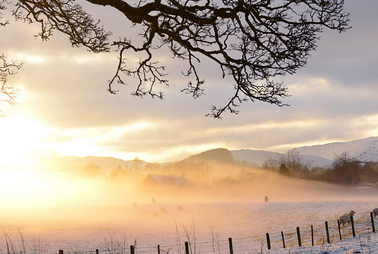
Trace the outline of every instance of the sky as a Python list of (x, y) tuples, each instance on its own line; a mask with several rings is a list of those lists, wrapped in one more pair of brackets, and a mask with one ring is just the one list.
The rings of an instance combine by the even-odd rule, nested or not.
[[(91, 54), (84, 48), (73, 48), (66, 36), (56, 32), (51, 40), (44, 42), (33, 37), (38, 31), (38, 26), (16, 22), (10, 17), (11, 24), (1, 28), (0, 50), (10, 58), (24, 62), (22, 69), (15, 75), (9, 78), (8, 84), (21, 90), (16, 106), (3, 105), (2, 112), (6, 116), (0, 118), (0, 164), (13, 163), (29, 163), (44, 157), (67, 156), (109, 156), (127, 160), (137, 157), (148, 162), (165, 162), (183, 159), (194, 154), (220, 147), (232, 150), (247, 149), (286, 152), (290, 149), (296, 147), (354, 140), (378, 135), (378, 70), (378, 31), (377, 0), (346, 0), (345, 10), (350, 13), (352, 29), (341, 34), (326, 30), (322, 33), (317, 49), (308, 60), (308, 64), (293, 75), (280, 78), (289, 89), (291, 96), (283, 100), (289, 107), (280, 107), (260, 102), (247, 102), (242, 104), (238, 115), (224, 113), (221, 120), (205, 117), (212, 105), (224, 105), (233, 92), (233, 85), (222, 78), (217, 67), (206, 61), (202, 62), (198, 69), (206, 82), (204, 86), (206, 95), (196, 99), (179, 91), (187, 85), (187, 79), (180, 74), (186, 67), (185, 63), (161, 54), (157, 58), (166, 64), (170, 86), (160, 88), (165, 94), (165, 99), (137, 98), (129, 95), (134, 91), (137, 79), (128, 79), (126, 86), (115, 86), (120, 91), (116, 96), (106, 92), (109, 79), (114, 75), (118, 62), (116, 53)], [(122, 33), (137, 40), (129, 22), (120, 14), (108, 8), (89, 6), (95, 17), (101, 18), (106, 29), (112, 30), (114, 34)], [(136, 60), (130, 54), (129, 61)]]

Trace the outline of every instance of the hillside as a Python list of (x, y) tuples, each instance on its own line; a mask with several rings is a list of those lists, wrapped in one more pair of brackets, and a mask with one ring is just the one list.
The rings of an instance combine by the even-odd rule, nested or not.
[(349, 142), (340, 142), (330, 143), (322, 145), (310, 146), (306, 146), (292, 149), (292, 151), (297, 152), (303, 154), (321, 157), (326, 159), (333, 160), (335, 155), (339, 155), (343, 153), (343, 152), (347, 152), (350, 156), (355, 158), (361, 161), (378, 161), (378, 137), (369, 137), (369, 138), (351, 141)]
[(245, 163), (253, 165), (262, 166), (265, 161), (271, 158), (276, 158), (281, 155), (279, 153), (260, 150), (255, 150), (244, 149), (240, 150), (237, 150), (231, 151), (232, 156), (235, 161), (239, 163)]
[(227, 149), (223, 148), (218, 148), (216, 149), (209, 150), (195, 155), (193, 155), (184, 160), (193, 161), (214, 161), (222, 163), (230, 164), (234, 164), (235, 162), (231, 152)]
[[(306, 146), (292, 149), (290, 152), (299, 153), (304, 161), (309, 163), (313, 167), (327, 167), (331, 165), (334, 159), (335, 155), (339, 155), (346, 152), (352, 157), (362, 161), (378, 161), (378, 137), (369, 137), (369, 138), (345, 142), (337, 142), (313, 146)], [(258, 150), (252, 150), (244, 149), (242, 150), (237, 150), (231, 151), (234, 160), (240, 163), (245, 162), (249, 164), (254, 164), (261, 166), (268, 159), (277, 157), (281, 154), (273, 152)]]
[[(303, 161), (313, 167), (327, 167), (331, 165), (335, 156), (346, 152), (352, 157), (356, 158), (361, 161), (378, 161), (378, 137), (369, 137), (369, 138), (347, 142), (337, 142), (313, 146), (305, 146), (292, 149), (291, 151), (300, 154)], [(183, 159), (183, 161), (215, 161), (220, 163), (231, 164), (239, 163), (253, 165), (261, 167), (265, 161), (271, 158), (276, 158), (281, 155), (276, 152), (257, 150), (244, 149), (231, 151), (225, 148), (215, 148)], [(119, 164), (122, 168), (131, 167), (135, 160), (124, 160), (111, 157), (98, 157), (94, 156), (80, 157), (70, 157), (61, 157), (45, 159), (43, 162), (44, 166), (51, 167), (68, 169), (82, 165), (91, 164), (96, 164), (106, 171), (117, 168)], [(149, 162), (141, 161), (141, 167), (143, 167)]]
[[(260, 150), (252, 150), (244, 149), (242, 150), (237, 150), (231, 151), (233, 157), (236, 162), (241, 163), (246, 163), (250, 165), (255, 165), (260, 167), (268, 160), (272, 158), (275, 159), (282, 155), (275, 152), (264, 151)], [(327, 167), (331, 165), (333, 161), (328, 159), (323, 158), (316, 156), (304, 154), (300, 153), (303, 162), (311, 167)]]

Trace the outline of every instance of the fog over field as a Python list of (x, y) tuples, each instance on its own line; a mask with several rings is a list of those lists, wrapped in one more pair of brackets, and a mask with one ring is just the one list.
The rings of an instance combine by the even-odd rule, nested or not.
[[(147, 175), (139, 174), (130, 175), (117, 182), (111, 181), (108, 174), (90, 177), (81, 171), (77, 172), (71, 170), (63, 171), (59, 169), (47, 171), (40, 170), (28, 175), (23, 173), (27, 179), (33, 177), (33, 181), (23, 181), (17, 176), (18, 182), (12, 182), (15, 172), (2, 171), (1, 197), (2, 209), (0, 215), (1, 224), (0, 228), (17, 246), (21, 246), (20, 233), (28, 246), (35, 246), (37, 241), (51, 252), (56, 252), (60, 249), (71, 251), (107, 250), (111, 241), (122, 243), (127, 247), (136, 243), (139, 247), (176, 246), (184, 243), (189, 237), (205, 248), (205, 243), (216, 239), (221, 243), (231, 237), (237, 241), (248, 238), (249, 248), (261, 249), (265, 234), (269, 232), (275, 240), (275, 248), (282, 248), (276, 240), (282, 230), (294, 235), (295, 227), (300, 227), (309, 232), (310, 225), (314, 225), (318, 235), (316, 240), (320, 245), (324, 239), (324, 221), (329, 220), (333, 229), (339, 215), (352, 209), (357, 212), (356, 220), (360, 228), (359, 232), (365, 231), (369, 224), (369, 213), (374, 207), (378, 207), (378, 188), (360, 188), (286, 177), (266, 170), (241, 167), (237, 165), (213, 163), (210, 170), (205, 168), (183, 172), (177, 171), (177, 175), (182, 175), (191, 185), (185, 188), (176, 187), (148, 190), (141, 188), (140, 184)], [(295, 239), (288, 239), (288, 244), (295, 245)], [(265, 195), (269, 198), (268, 203), (263, 202)], [(173, 173), (160, 170), (159, 174)], [(5, 248), (5, 240), (0, 247)], [(154, 197), (156, 203), (151, 202)]]
[[(205, 117), (215, 107), (226, 105), (230, 98), (244, 100), (235, 94), (235, 83), (227, 68), (212, 62), (208, 56), (181, 53), (172, 58), (169, 47), (160, 47), (162, 42), (174, 42), (163, 34), (156, 35), (156, 44), (149, 47), (154, 56), (152, 60), (164, 65), (170, 85), (155, 81), (156, 92), (165, 95), (163, 100), (130, 96), (138, 88), (149, 90), (145, 82), (140, 83), (136, 73), (126, 71), (123, 80), (112, 87), (119, 92), (117, 96), (108, 93), (109, 83), (122, 62), (129, 68), (137, 67), (144, 56), (132, 50), (122, 59), (117, 51), (92, 54), (83, 47), (73, 47), (67, 35), (56, 30), (50, 39), (42, 42), (34, 37), (47, 23), (28, 24), (14, 19), (15, 10), (23, 10), (16, 4), (29, 5), (30, 1), (4, 1), (0, 2), (1, 51), (0, 62), (4, 64), (0, 78), (3, 89), (14, 88), (20, 90), (14, 103), (0, 103), (0, 146), (0, 231), (0, 254), (49, 254), (64, 250), (64, 254), (94, 254), (97, 248), (101, 254), (129, 254), (130, 245), (137, 247), (137, 254), (158, 253), (157, 246), (161, 246), (161, 254), (184, 254), (184, 242), (189, 241), (192, 254), (229, 254), (228, 239), (233, 238), (235, 254), (266, 253), (378, 253), (378, 236), (372, 233), (370, 212), (378, 206), (378, 71), (378, 27), (378, 0), (286, 1), (233, 1), (223, 0), (218, 2), (234, 4), (239, 9), (241, 3), (267, 6), (266, 12), (259, 16), (269, 23), (295, 14), (296, 9), (317, 3), (322, 9), (340, 2), (350, 19), (350, 29), (341, 34), (326, 29), (319, 33), (309, 57), (289, 61), (308, 64), (297, 70), (290, 68), (271, 79), (289, 90), (289, 97), (278, 97), (291, 107), (280, 107), (253, 100), (242, 104), (237, 115), (226, 110), (219, 121)], [(92, 3), (101, 1), (55, 1), (36, 1), (41, 6), (53, 4), (60, 10), (67, 4), (80, 5), (112, 35), (108, 43), (124, 38), (122, 44), (146, 40), (139, 33), (156, 32), (154, 27), (130, 22), (125, 13)], [(252, 81), (263, 88), (269, 73), (276, 73), (275, 67), (263, 62), (272, 56), (280, 58), (290, 52), (280, 47), (270, 35), (273, 30), (284, 32), (291, 31), (283, 24), (267, 32), (268, 37), (258, 44), (260, 31), (252, 32), (257, 44), (245, 44), (246, 39), (234, 30), (236, 37), (225, 37), (225, 50), (235, 48), (253, 54), (243, 63), (259, 61), (268, 68)], [(356, 242), (340, 246), (336, 222), (338, 217), (351, 210), (355, 210)], [(146, 4), (163, 2), (174, 11), (175, 3), (213, 5), (218, 1), (191, 1), (126, 0), (118, 2)], [(300, 226), (304, 246), (310, 246), (310, 225), (314, 227), (316, 249), (297, 250), (296, 228)], [(185, 17), (175, 25), (164, 22), (158, 11), (153, 11), (163, 31), (171, 27), (185, 36)], [(204, 95), (198, 98), (184, 92), (199, 80)], [(228, 26), (237, 23), (233, 17), (229, 22), (216, 21), (212, 26), (225, 25), (219, 32), (227, 34)], [(204, 37), (210, 26), (197, 29), (189, 25), (187, 31)], [(296, 8), (282, 14), (274, 7), (286, 2)], [(341, 228), (344, 241), (352, 240), (351, 225)], [(265, 42), (280, 54), (259, 54)], [(325, 237), (325, 221), (329, 222), (332, 247), (327, 245)], [(296, 151), (307, 159), (308, 164), (290, 165), (292, 159), (299, 161)], [(6, 61), (16, 63), (15, 73), (5, 72)], [(270, 233), (273, 250), (267, 251), (266, 233)], [(198, 156), (193, 155), (219, 147), (215, 153)], [(281, 232), (285, 232), (287, 249), (282, 249)], [(213, 15), (200, 7), (197, 11), (212, 19)], [(336, 155), (340, 155), (341, 167), (333, 167)], [(70, 19), (63, 14), (60, 19), (64, 28)], [(85, 22), (85, 16), (78, 15), (72, 21)], [(286, 41), (307, 44), (308, 40), (290, 40)], [(204, 40), (194, 47), (207, 46)], [(177, 53), (181, 52), (183, 44), (178, 44)], [(301, 22), (299, 33), (306, 31)], [(294, 51), (303, 54), (297, 47), (290, 47)], [(310, 9), (305, 16), (317, 13)], [(229, 17), (234, 12), (223, 11)], [(180, 61), (188, 57), (194, 61)], [(317, 28), (311, 24), (309, 31)]]

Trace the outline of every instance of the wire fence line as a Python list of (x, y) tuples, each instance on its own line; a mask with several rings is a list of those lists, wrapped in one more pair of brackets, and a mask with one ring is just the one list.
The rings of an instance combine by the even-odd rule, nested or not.
[[(188, 237), (185, 242), (178, 241), (175, 245), (155, 246), (143, 247), (145, 246), (139, 246), (137, 242), (129, 246), (125, 241), (111, 240), (101, 248), (93, 250), (83, 249), (73, 250), (69, 251), (65, 250), (59, 250), (58, 254), (238, 254), (261, 253), (268, 251), (270, 249), (288, 249), (299, 246), (305, 246), (324, 245), (328, 243), (334, 243), (341, 240), (348, 239), (352, 237), (375, 233), (374, 215), (370, 212), (370, 220), (365, 217), (355, 221), (353, 216), (350, 217), (351, 221), (349, 225), (341, 226), (339, 220), (333, 221), (317, 222), (305, 228), (296, 228), (287, 232), (276, 232), (273, 234), (266, 233), (266, 235), (254, 235), (249, 237), (239, 238), (230, 238), (223, 240), (213, 237), (212, 240), (205, 242), (197, 242), (197, 239)], [(0, 248), (0, 254), (53, 254), (38, 248), (27, 252), (25, 246), (16, 249), (11, 240), (7, 240), (5, 249)]]
[[(126, 248), (118, 249), (98, 249), (93, 253), (97, 254), (101, 253), (116, 254), (206, 254), (212, 254), (261, 253), (270, 249), (281, 249), (285, 248), (289, 249), (298, 246), (306, 246), (323, 245), (327, 243), (332, 243), (360, 235), (375, 233), (375, 228), (373, 214), (370, 212), (370, 220), (362, 219), (355, 222), (352, 215), (350, 225), (341, 227), (339, 220), (335, 221), (314, 224), (305, 229), (297, 227), (296, 230), (285, 232), (281, 231), (280, 233), (272, 234), (267, 233), (266, 236), (257, 236), (234, 239), (230, 238), (226, 240), (213, 239), (212, 241), (204, 242), (197, 242), (196, 239), (187, 239), (187, 242), (169, 246), (141, 247), (136, 244)], [(62, 250), (60, 254), (81, 254), (83, 253), (63, 252)]]

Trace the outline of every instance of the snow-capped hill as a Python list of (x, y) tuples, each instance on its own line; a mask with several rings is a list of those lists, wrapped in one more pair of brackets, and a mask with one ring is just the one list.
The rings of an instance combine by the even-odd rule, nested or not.
[[(255, 164), (260, 167), (269, 159), (273, 158), (274, 159), (278, 159), (282, 154), (275, 152), (266, 151), (260, 150), (254, 150), (244, 149), (242, 150), (237, 150), (231, 151), (232, 156), (235, 161), (239, 163), (245, 162), (249, 164)], [(331, 165), (333, 161), (328, 159), (323, 158), (316, 156), (304, 154), (300, 153), (301, 159), (303, 163), (307, 164), (311, 167), (327, 167)]]
[(311, 155), (325, 158), (330, 160), (334, 159), (335, 155), (339, 155), (346, 152), (352, 157), (357, 159), (361, 161), (378, 161), (378, 137), (371, 137), (364, 139), (351, 141), (349, 142), (338, 142), (321, 145), (311, 146), (306, 146), (292, 149), (291, 151), (298, 152), (301, 154)]
[(333, 160), (328, 159), (316, 156), (305, 154), (300, 154), (302, 160), (308, 164), (310, 168), (319, 167), (327, 168), (331, 166), (333, 162)]

